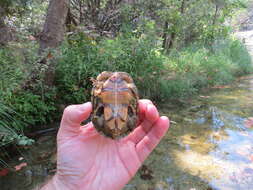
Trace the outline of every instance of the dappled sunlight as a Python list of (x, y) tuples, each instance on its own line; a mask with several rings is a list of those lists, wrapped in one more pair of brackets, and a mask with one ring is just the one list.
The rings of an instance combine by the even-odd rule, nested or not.
[(219, 131), (212, 131), (210, 134), (210, 139), (213, 141), (218, 141), (227, 140), (229, 137), (227, 133), (225, 131), (221, 130)]
[(230, 103), (234, 105), (232, 106), (239, 106), (237, 105), (245, 106), (243, 105), (247, 106), (249, 104), (253, 105), (252, 104), (253, 97), (247, 92), (243, 90), (234, 91), (232, 95), (231, 92), (227, 92), (222, 94), (220, 93), (218, 93), (213, 96), (214, 100), (210, 100), (214, 103)]
[(206, 137), (202, 136), (198, 137), (191, 134), (187, 134), (180, 137), (180, 138), (182, 142), (185, 146), (188, 151), (193, 150), (199, 153), (200, 154), (206, 154), (215, 148), (215, 144), (209, 143), (211, 142), (206, 142)]
[(192, 175), (196, 175), (203, 179), (208, 181), (215, 186), (220, 188), (225, 186), (225, 188), (230, 186), (236, 188), (238, 184), (236, 183), (241, 183), (241, 186), (245, 182), (244, 188), (247, 188), (247, 185), (250, 185), (245, 176), (252, 178), (253, 164), (246, 163), (241, 161), (235, 161), (227, 160), (224, 156), (223, 160), (212, 155), (203, 155), (193, 151), (188, 151), (186, 152), (176, 152), (175, 154), (177, 157), (178, 162), (178, 166), (183, 170), (192, 174)]
[[(253, 164), (252, 160), (253, 148), (252, 143), (247, 138), (243, 138), (244, 134), (241, 135), (241, 138), (235, 137), (231, 134), (232, 136), (231, 140), (227, 135), (226, 137), (221, 139), (219, 138), (222, 142), (214, 149), (210, 153), (204, 154), (199, 148), (194, 150), (194, 148), (182, 151), (174, 149), (172, 152), (176, 166), (183, 171), (192, 175), (208, 181), (214, 186), (221, 187), (223, 186), (236, 188), (239, 182), (245, 182), (244, 187), (252, 183), (248, 180), (253, 178)], [(202, 143), (198, 145), (204, 149), (207, 143)], [(240, 140), (242, 142), (235, 143), (236, 140)], [(189, 143), (189, 140), (184, 142)], [(194, 143), (190, 142), (191, 146)], [(219, 135), (221, 137), (225, 137), (223, 136)], [(234, 135), (236, 136), (236, 132)]]
[(224, 170), (220, 166), (220, 164), (218, 164), (216, 159), (210, 155), (206, 154), (202, 154), (198, 152), (192, 150), (182, 151), (174, 150), (173, 153), (177, 166), (184, 171), (190, 173), (191, 175), (198, 176), (204, 179), (208, 180), (212, 180), (212, 178), (220, 178), (223, 174)]

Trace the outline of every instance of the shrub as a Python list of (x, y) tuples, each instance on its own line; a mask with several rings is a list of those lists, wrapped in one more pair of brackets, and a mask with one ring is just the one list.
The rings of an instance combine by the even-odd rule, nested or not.
[(55, 98), (53, 97), (53, 93), (47, 93), (43, 94), (43, 96), (35, 94), (31, 92), (27, 91), (23, 91), (23, 92), (16, 93), (14, 94), (8, 99), (5, 101), (10, 105), (11, 105), (16, 112), (22, 115), (23, 120), (26, 121), (27, 124), (32, 125), (45, 124), (51, 122), (52, 122), (53, 119), (55, 114), (54, 113), (56, 110), (56, 105), (54, 104)]
[(134, 79), (140, 91), (142, 97), (154, 97), (159, 95), (158, 79), (164, 69), (163, 64), (163, 57), (159, 51), (159, 47), (156, 43), (156, 40), (149, 36), (144, 35), (137, 37), (135, 35), (123, 34), (114, 39), (105, 39), (98, 42), (95, 41), (82, 34), (79, 34), (63, 45), (62, 50), (62, 56), (56, 69), (56, 82), (58, 93), (62, 95), (60, 98), (63, 102), (72, 103), (79, 103), (89, 100), (91, 85), (90, 77), (96, 77), (101, 71), (121, 71), (128, 72)]
[(231, 39), (223, 40), (215, 42), (211, 48), (200, 44), (194, 44), (190, 46), (179, 51), (176, 50), (172, 51), (170, 55), (166, 60), (164, 64), (167, 69), (172, 73), (174, 73), (170, 80), (166, 80), (166, 78), (160, 81), (161, 85), (161, 95), (168, 98), (171, 97), (182, 97), (196, 93), (200, 88), (207, 87), (217, 85), (221, 85), (226, 84), (232, 81), (235, 77), (240, 75), (247, 74), (253, 71), (250, 55), (245, 47), (240, 41)]
[(13, 91), (18, 88), (19, 88), (21, 82), (25, 77), (26, 76), (25, 67), (22, 63), (23, 57), (17, 53), (19, 51), (16, 51), (14, 55), (12, 49), (6, 48), (4, 49), (0, 49), (0, 74), (1, 72), (0, 79), (0, 100), (5, 96), (6, 96)]
[(215, 42), (211, 48), (201, 44), (194, 44), (186, 48), (179, 50), (173, 50), (168, 56), (161, 52), (161, 46), (159, 39), (155, 39), (153, 35), (149, 35), (130, 33), (124, 33), (113, 39), (103, 39), (98, 42), (90, 38), (83, 34), (75, 35), (66, 43), (62, 47), (62, 56), (60, 57), (56, 72), (57, 84), (57, 94), (60, 94), (60, 101), (67, 103), (77, 103), (89, 101), (91, 85), (90, 77), (95, 77), (101, 72), (105, 70), (112, 71), (124, 71), (129, 73), (133, 77), (142, 97), (148, 98), (159, 101), (163, 99), (177, 97), (183, 97), (194, 94), (201, 88), (206, 87), (225, 84), (233, 80), (235, 76), (248, 73), (252, 70), (250, 57), (244, 46), (238, 40), (222, 40)]
[[(225, 40), (220, 42), (219, 44), (222, 48), (220, 51), (229, 59), (234, 66), (234, 70), (233, 73), (235, 76), (239, 76), (245, 74), (250, 74), (248, 73), (252, 72), (252, 62), (251, 57), (249, 53), (244, 44), (240, 41), (236, 39), (232, 40)], [(216, 49), (216, 53), (218, 53), (217, 51)]]
[[(26, 52), (20, 53), (20, 49), (16, 47), (8, 47), (0, 50), (0, 70), (1, 74), (0, 79), (0, 102), (6, 106), (12, 109), (15, 114), (11, 114), (11, 116), (18, 124), (8, 126), (14, 128), (18, 134), (23, 129), (30, 125), (36, 125), (48, 122), (52, 120), (53, 114), (56, 109), (54, 104), (55, 98), (54, 89), (50, 89), (49, 91), (45, 92), (45, 87), (40, 80), (34, 82), (34, 84), (27, 89), (22, 87), (26, 80), (29, 80), (30, 73), (36, 66), (35, 62), (34, 49), (30, 49)], [(1, 122), (5, 122), (4, 117), (2, 117)]]
[(11, 108), (7, 106), (0, 102), (0, 147), (14, 142), (19, 145), (28, 145), (34, 142), (32, 141), (34, 140), (29, 139), (23, 135), (23, 131), (24, 123), (22, 116), (20, 115)]

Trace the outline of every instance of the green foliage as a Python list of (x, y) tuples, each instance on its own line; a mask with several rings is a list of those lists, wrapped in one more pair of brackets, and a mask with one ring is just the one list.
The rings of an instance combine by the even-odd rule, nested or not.
[[(173, 47), (184, 47), (195, 41), (199, 41), (207, 43), (212, 43), (218, 38), (226, 38), (231, 30), (227, 22), (231, 17), (236, 9), (240, 8), (245, 7), (245, 1), (243, 0), (234, 1), (226, 0), (211, 1), (203, 0), (196, 1), (192, 0), (183, 0), (179, 1), (171, 0), (160, 0), (156, 1), (148, 0), (142, 0), (133, 7), (138, 10), (142, 10), (142, 14), (151, 19), (155, 21), (157, 29), (165, 35), (167, 39), (169, 36), (169, 41), (173, 40)], [(165, 27), (164, 23), (168, 23), (168, 27)]]
[(28, 138), (23, 135), (23, 128), (25, 125), (24, 121), (21, 115), (20, 115), (11, 108), (7, 106), (0, 102), (0, 147), (7, 144), (15, 142), (18, 145), (29, 145), (33, 143), (33, 140)]
[(0, 0), (0, 16), (4, 21), (6, 26), (11, 27), (13, 30), (10, 31), (13, 37), (14, 35), (16, 41), (17, 40), (23, 40), (23, 41), (27, 40), (27, 35), (31, 35), (35, 36), (39, 34), (41, 32), (43, 24), (45, 19), (44, 19), (47, 8), (48, 2), (50, 1), (32, 0)]
[(158, 44), (156, 44), (156, 39), (151, 36), (143, 35), (137, 37), (133, 34), (122, 34), (114, 39), (107, 39), (97, 42), (81, 34), (74, 37), (66, 44), (62, 48), (62, 58), (60, 59), (56, 69), (56, 73), (58, 94), (62, 94), (60, 100), (64, 102), (73, 103), (88, 101), (90, 96), (91, 82), (89, 77), (96, 77), (101, 72), (106, 70), (111, 71), (122, 71), (130, 73), (135, 80), (143, 97), (149, 97), (158, 96), (157, 85), (158, 78), (163, 70), (163, 57), (160, 52)]
[(20, 82), (25, 78), (25, 71), (24, 73), (25, 68), (24, 65), (20, 65), (20, 62), (22, 62), (22, 56), (18, 55), (18, 51), (15, 51), (15, 54), (11, 48), (6, 48), (4, 49), (0, 49), (0, 74), (1, 72), (0, 79), (0, 100), (5, 96), (6, 96), (20, 86)]
[(167, 80), (161, 80), (161, 93), (163, 98), (177, 97), (181, 97), (192, 94), (196, 93), (199, 89), (216, 85), (223, 85), (228, 83), (232, 81), (237, 76), (242, 76), (240, 75), (251, 73), (253, 70), (251, 59), (249, 54), (244, 45), (240, 41), (236, 40), (228, 39), (230, 40), (219, 40), (210, 48), (196, 44), (193, 45), (180, 51), (175, 51), (171, 52), (170, 56), (164, 64), (169, 71), (174, 74)]
[(211, 86), (225, 84), (233, 80), (235, 76), (246, 74), (252, 71), (251, 61), (250, 56), (242, 43), (237, 40), (217, 40), (210, 48), (199, 44), (195, 44), (179, 51), (174, 49), (169, 56), (165, 55), (161, 52), (161, 43), (151, 35), (146, 35), (136, 32), (132, 33), (125, 33), (120, 35), (114, 39), (106, 39), (98, 42), (82, 34), (75, 36), (62, 46), (63, 53), (59, 60), (57, 68), (57, 94), (61, 95), (60, 100), (66, 103), (77, 103), (89, 101), (90, 97), (91, 84), (90, 77), (95, 77), (101, 72), (105, 70), (112, 71), (124, 71), (130, 73), (133, 77), (139, 89), (142, 98), (149, 98), (155, 100), (164, 100), (168, 98), (179, 97), (184, 97), (196, 93), (199, 89)]
[[(20, 53), (20, 49), (16, 47), (8, 47), (0, 50), (0, 70), (1, 74), (0, 79), (0, 100), (5, 106), (10, 107), (14, 110), (16, 114), (11, 117), (20, 125), (13, 125), (17, 127), (17, 130), (30, 125), (36, 125), (52, 121), (55, 114), (52, 114), (56, 109), (54, 101), (55, 101), (55, 93), (54, 89), (47, 89), (43, 82), (44, 77), (43, 72), (37, 76), (40, 78), (32, 79), (31, 76), (33, 71), (37, 73), (41, 71), (35, 70), (39, 63), (34, 61), (39, 58), (34, 56), (36, 49), (28, 48), (27, 51)], [(17, 117), (17, 115), (21, 115), (23, 117)], [(33, 44), (29, 45), (25, 45), (28, 47)]]
[(15, 14), (22, 14), (26, 9), (26, 7), (30, 0), (1, 0), (0, 3), (1, 8), (3, 8), (4, 14), (6, 16), (12, 15)]
[(216, 45), (217, 43), (218, 42), (214, 43), (213, 49), (216, 53), (221, 52), (229, 58), (234, 67), (234, 72), (232, 73), (236, 76), (240, 76), (241, 75), (250, 73), (252, 70), (252, 66), (250, 63), (252, 62), (251, 57), (248, 51), (243, 43), (242, 44), (239, 40), (233, 39), (235, 40), (229, 40), (231, 41), (225, 40), (223, 41), (218, 43), (218, 45)]
[(9, 99), (5, 101), (12, 105), (14, 110), (19, 113), (22, 114), (23, 119), (29, 124), (31, 125), (44, 124), (51, 122), (52, 122), (53, 117), (53, 113), (56, 109), (55, 104), (52, 102), (55, 100), (53, 96), (53, 93), (49, 93), (43, 94), (43, 96), (27, 91), (23, 91), (23, 92), (16, 93)]
[(44, 1), (36, 0), (30, 1), (25, 0), (27, 1), (25, 8), (25, 11), (22, 12), (22, 16), (18, 16), (14, 18), (16, 19), (10, 19), (13, 24), (18, 31), (23, 34), (18, 38), (24, 38), (24, 36), (29, 35), (37, 36), (42, 30), (46, 14), (45, 14), (47, 9), (48, 3), (48, 1)]

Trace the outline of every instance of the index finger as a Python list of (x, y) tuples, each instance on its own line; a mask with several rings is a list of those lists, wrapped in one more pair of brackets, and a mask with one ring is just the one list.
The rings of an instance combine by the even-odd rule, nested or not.
[(153, 105), (152, 101), (151, 101), (147, 99), (142, 99), (138, 101), (138, 108), (139, 110), (138, 115), (138, 119), (137, 126), (144, 120), (146, 111), (147, 111), (147, 107), (149, 104)]

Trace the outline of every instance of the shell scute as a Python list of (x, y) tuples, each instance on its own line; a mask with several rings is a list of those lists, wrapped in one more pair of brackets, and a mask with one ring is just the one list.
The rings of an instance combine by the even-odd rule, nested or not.
[(92, 100), (93, 109), (92, 112), (92, 121), (96, 129), (101, 133), (110, 138), (115, 139), (119, 138), (126, 135), (130, 132), (136, 127), (138, 116), (138, 91), (131, 77), (128, 73), (122, 72), (109, 72), (105, 71), (100, 74), (94, 81), (93, 79)]

